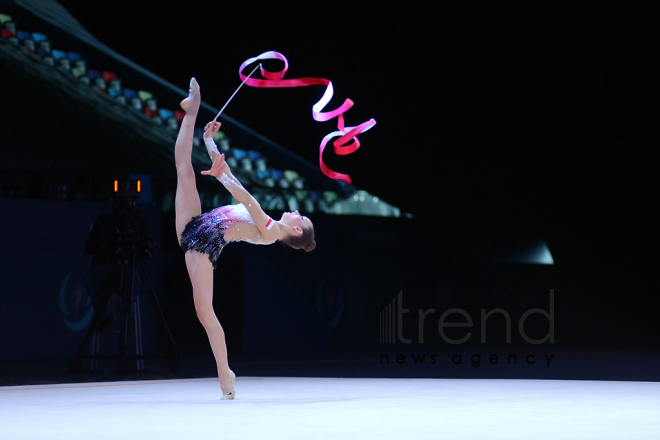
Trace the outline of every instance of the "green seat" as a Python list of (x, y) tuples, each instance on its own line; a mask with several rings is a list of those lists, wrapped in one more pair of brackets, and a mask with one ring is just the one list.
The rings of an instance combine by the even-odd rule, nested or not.
[(150, 92), (143, 90), (139, 90), (137, 93), (138, 96), (142, 102), (144, 102), (148, 100), (153, 98), (153, 94)]
[(4, 24), (4, 23), (9, 21), (13, 21), (11, 16), (4, 14), (0, 14), (0, 25)]
[(292, 182), (296, 180), (299, 176), (300, 175), (296, 172), (292, 170), (284, 170), (284, 176), (287, 181)]

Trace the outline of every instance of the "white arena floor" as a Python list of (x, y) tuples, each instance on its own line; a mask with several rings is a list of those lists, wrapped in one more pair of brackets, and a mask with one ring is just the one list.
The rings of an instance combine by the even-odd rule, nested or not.
[(232, 401), (222, 401), (217, 379), (202, 379), (120, 382), (1, 387), (0, 392), (0, 440), (73, 439), (315, 439), (338, 438), (377, 439), (654, 439), (660, 438), (660, 383), (650, 382), (438, 379), (372, 379), (239, 377), (236, 382), (237, 398)]

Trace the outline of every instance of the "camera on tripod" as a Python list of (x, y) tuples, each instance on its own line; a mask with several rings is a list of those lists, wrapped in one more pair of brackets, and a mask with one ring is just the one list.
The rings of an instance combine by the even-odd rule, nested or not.
[[(92, 359), (91, 370), (96, 370), (100, 359), (118, 360), (118, 373), (127, 374), (133, 370), (133, 365), (128, 361), (135, 360), (137, 371), (143, 371), (145, 358), (171, 358), (170, 371), (178, 371), (178, 363), (179, 353), (145, 268), (145, 260), (152, 257), (150, 250), (155, 246), (154, 240), (148, 235), (146, 223), (137, 207), (138, 200), (142, 197), (142, 182), (138, 180), (115, 180), (112, 202), (114, 209), (112, 213), (99, 215), (89, 236), (95, 238), (96, 244), (88, 247), (98, 254), (105, 265), (109, 263), (116, 278), (117, 305), (112, 315), (119, 314), (118, 346), (116, 355), (106, 355), (100, 354), (106, 342), (101, 343), (101, 331), (106, 333), (105, 341), (113, 328), (114, 322), (110, 320), (110, 325), (100, 331), (100, 323), (105, 319), (100, 311), (106, 310), (109, 296), (105, 297), (94, 316), (93, 321), (70, 366), (73, 371), (82, 371), (82, 359)], [(145, 355), (142, 343), (142, 328), (139, 296), (143, 293), (148, 299), (167, 333), (171, 346), (170, 355)], [(135, 355), (128, 355), (129, 336), (131, 332), (135, 338)], [(91, 342), (91, 355), (85, 355), (88, 346)]]
[(145, 226), (141, 214), (137, 209), (137, 202), (141, 195), (142, 186), (140, 180), (125, 180), (123, 181), (115, 180), (114, 184), (113, 205), (115, 209), (117, 232), (120, 247), (118, 253), (121, 256), (129, 256), (134, 254), (142, 258), (152, 258), (150, 248), (152, 245), (151, 239), (145, 236), (143, 229)]

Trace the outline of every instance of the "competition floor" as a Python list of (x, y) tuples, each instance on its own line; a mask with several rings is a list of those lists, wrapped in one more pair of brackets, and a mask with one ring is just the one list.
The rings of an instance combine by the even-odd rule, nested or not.
[(280, 377), (239, 377), (236, 382), (237, 400), (223, 402), (217, 379), (188, 379), (1, 387), (0, 392), (0, 438), (13, 440), (58, 439), (310, 439), (339, 438), (382, 439), (530, 439), (656, 439), (660, 437), (660, 382), (638, 382), (541, 380), (436, 379), (287, 378)]

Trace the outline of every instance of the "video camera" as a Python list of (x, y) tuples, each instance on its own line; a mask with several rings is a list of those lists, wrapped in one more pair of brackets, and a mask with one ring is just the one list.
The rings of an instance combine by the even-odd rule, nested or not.
[(121, 250), (125, 252), (136, 252), (140, 254), (146, 253), (146, 256), (151, 257), (147, 247), (148, 237), (145, 237), (143, 233), (144, 224), (141, 214), (137, 209), (137, 202), (141, 195), (142, 186), (140, 180), (124, 180), (126, 181), (114, 180), (114, 192), (112, 202), (115, 209), (117, 232)]

